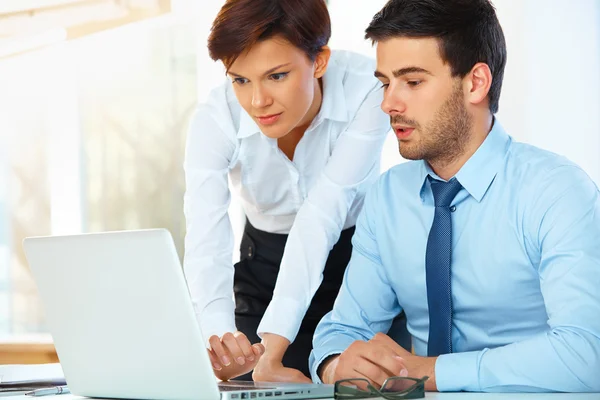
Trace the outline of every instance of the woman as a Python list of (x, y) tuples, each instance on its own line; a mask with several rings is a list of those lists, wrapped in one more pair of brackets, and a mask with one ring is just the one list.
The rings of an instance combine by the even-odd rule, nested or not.
[[(389, 119), (380, 109), (382, 91), (373, 75), (374, 61), (349, 52), (332, 52), (327, 46), (330, 35), (330, 20), (324, 0), (227, 0), (213, 24), (208, 46), (211, 59), (223, 61), (230, 81), (212, 91), (206, 103), (200, 106), (190, 128), (185, 161), (186, 181), (185, 209), (187, 224), (186, 249), (184, 267), (190, 291), (204, 337), (209, 339), (211, 359), (218, 379), (228, 379), (254, 371), (254, 380), (309, 382), (308, 360), (314, 331), (319, 320), (332, 309), (351, 251), (351, 239), (366, 189), (378, 177), (381, 148), (389, 127)], [(241, 197), (247, 220), (240, 250), (241, 262), (231, 267), (233, 236), (227, 212), (230, 201), (228, 177)]]

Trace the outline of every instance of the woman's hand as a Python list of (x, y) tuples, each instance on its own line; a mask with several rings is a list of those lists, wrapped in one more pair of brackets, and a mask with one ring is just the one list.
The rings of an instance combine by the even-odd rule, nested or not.
[(296, 369), (284, 367), (281, 360), (262, 358), (255, 367), (252, 376), (254, 381), (267, 382), (284, 382), (307, 383), (312, 383), (311, 379), (307, 377), (300, 371)]
[(276, 334), (266, 333), (263, 336), (263, 343), (265, 347), (265, 353), (254, 369), (253, 376), (253, 381), (272, 382), (288, 382), (311, 383), (311, 380), (298, 370), (291, 368), (284, 367), (282, 363), (282, 358), (290, 343), (285, 337)]
[(208, 351), (215, 375), (220, 380), (225, 381), (247, 373), (253, 370), (262, 356), (266, 352), (264, 347), (261, 343), (251, 344), (247, 337), (241, 332), (238, 331), (234, 333), (227, 332), (220, 338), (214, 335), (209, 338), (210, 349)]

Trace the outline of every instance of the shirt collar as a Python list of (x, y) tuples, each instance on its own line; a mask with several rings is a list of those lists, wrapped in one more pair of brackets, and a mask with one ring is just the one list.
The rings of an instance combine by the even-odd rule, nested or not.
[[(480, 202), (493, 181), (497, 173), (500, 169), (504, 161), (509, 148), (512, 141), (511, 137), (507, 134), (497, 119), (494, 120), (492, 129), (484, 141), (477, 150), (462, 167), (455, 176), (468, 193), (479, 202)], [(436, 179), (441, 180), (431, 168), (427, 162), (421, 161), (421, 178), (419, 181), (421, 184), (421, 194), (426, 185), (426, 178), (429, 176)]]
[(244, 109), (240, 107), (241, 111), (240, 112), (240, 121), (237, 136), (238, 139), (242, 139), (253, 135), (260, 132), (260, 129), (256, 123), (248, 113)]
[(323, 77), (323, 98), (321, 108), (317, 118), (328, 119), (341, 122), (348, 122), (350, 119), (346, 101), (346, 96), (343, 85), (342, 76), (337, 65), (335, 64), (335, 60), (332, 61)]
[[(329, 119), (334, 121), (347, 122), (350, 120), (349, 112), (347, 106), (346, 97), (342, 80), (342, 75), (332, 59), (332, 65), (330, 65), (323, 77), (323, 98), (320, 111), (315, 119)], [(245, 138), (260, 132), (260, 128), (245, 110), (241, 109), (240, 123), (237, 134), (238, 139)]]

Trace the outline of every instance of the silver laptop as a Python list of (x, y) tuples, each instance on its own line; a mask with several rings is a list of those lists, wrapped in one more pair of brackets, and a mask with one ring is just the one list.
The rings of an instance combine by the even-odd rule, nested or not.
[(333, 397), (332, 385), (235, 382), (217, 384), (193, 308), (184, 276), (170, 232), (161, 229), (33, 238), (24, 239), (24, 249), (40, 294), (46, 318), (69, 388), (73, 394), (91, 397), (141, 399), (181, 399), (207, 400), (230, 399), (234, 400), (267, 398), (278, 399), (321, 398)]

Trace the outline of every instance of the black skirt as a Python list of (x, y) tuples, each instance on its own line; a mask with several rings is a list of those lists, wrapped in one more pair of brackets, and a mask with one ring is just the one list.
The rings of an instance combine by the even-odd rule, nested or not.
[[(259, 230), (247, 222), (240, 246), (240, 261), (235, 265), (234, 290), (236, 306), (235, 315), (237, 329), (244, 333), (253, 344), (261, 341), (257, 334), (257, 328), (272, 298), (288, 235), (271, 233)], [(340, 289), (344, 274), (352, 253), (351, 239), (356, 228), (352, 227), (342, 231), (339, 239), (332, 249), (326, 262), (323, 274), (323, 280), (313, 299), (301, 324), (297, 337), (287, 350), (283, 359), (283, 365), (300, 371), (310, 378), (308, 362), (312, 346), (312, 340), (316, 327), (325, 314), (332, 310), (334, 302)], [(237, 378), (241, 380), (251, 380), (251, 373)]]

